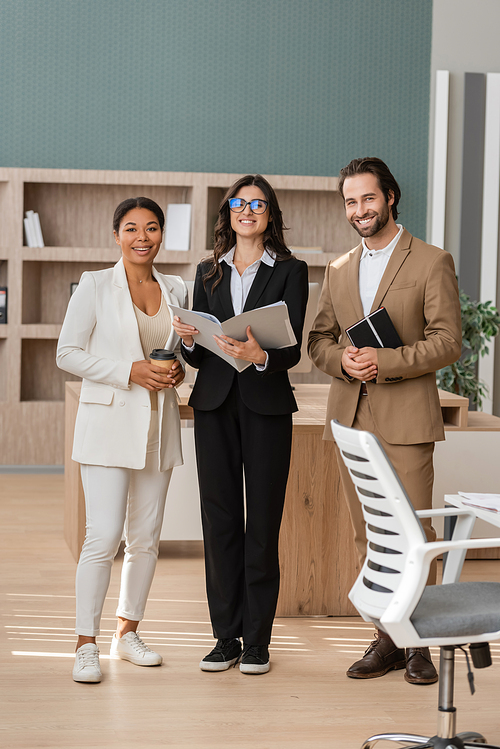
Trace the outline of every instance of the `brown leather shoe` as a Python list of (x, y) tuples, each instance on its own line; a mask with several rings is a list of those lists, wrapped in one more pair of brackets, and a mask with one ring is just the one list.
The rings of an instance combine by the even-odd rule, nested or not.
[(431, 684), (438, 681), (438, 675), (432, 661), (428, 646), (423, 648), (406, 648), (406, 669), (404, 677), (407, 682), (414, 684)]
[(348, 669), (346, 673), (348, 677), (362, 679), (374, 678), (382, 676), (391, 670), (397, 670), (405, 667), (405, 653), (403, 649), (397, 648), (393, 641), (384, 633), (379, 630), (375, 634), (375, 638), (367, 649), (362, 659), (357, 661)]

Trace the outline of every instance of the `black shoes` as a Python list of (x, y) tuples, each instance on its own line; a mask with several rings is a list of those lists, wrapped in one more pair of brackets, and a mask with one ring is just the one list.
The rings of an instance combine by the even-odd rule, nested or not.
[(224, 671), (228, 669), (238, 661), (241, 655), (242, 647), (239, 639), (234, 638), (230, 639), (219, 639), (215, 647), (199, 664), (200, 669), (206, 671)]
[(266, 673), (270, 670), (268, 646), (253, 646), (245, 644), (243, 650), (239, 639), (233, 638), (231, 639), (219, 639), (214, 648), (199, 664), (200, 669), (204, 671), (224, 671), (228, 669), (239, 662), (241, 672), (247, 674), (259, 674)]
[(268, 646), (253, 646), (245, 644), (242, 655), (240, 665), (240, 672), (247, 674), (260, 674), (267, 673), (270, 668)]

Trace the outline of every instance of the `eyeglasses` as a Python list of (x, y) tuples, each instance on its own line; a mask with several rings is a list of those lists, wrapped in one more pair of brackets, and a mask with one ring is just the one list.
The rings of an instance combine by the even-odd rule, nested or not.
[(257, 199), (250, 201), (245, 201), (240, 198), (230, 198), (228, 201), (230, 210), (236, 213), (240, 213), (244, 211), (247, 205), (249, 205), (252, 212), (256, 214), (263, 214), (267, 210), (268, 206), (268, 202), (263, 200)]

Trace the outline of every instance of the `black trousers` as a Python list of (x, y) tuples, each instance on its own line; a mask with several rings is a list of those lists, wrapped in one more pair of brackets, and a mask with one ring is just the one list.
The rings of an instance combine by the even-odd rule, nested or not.
[[(195, 410), (195, 437), (205, 550), (206, 586), (213, 631), (216, 638), (242, 637), (245, 643), (251, 645), (265, 645), (269, 644), (279, 589), (278, 541), (290, 461), (292, 430), (292, 415), (260, 415), (247, 408), (241, 399), (236, 378), (226, 401), (217, 409), (210, 411)], [(246, 523), (245, 516), (243, 482), (246, 496)]]

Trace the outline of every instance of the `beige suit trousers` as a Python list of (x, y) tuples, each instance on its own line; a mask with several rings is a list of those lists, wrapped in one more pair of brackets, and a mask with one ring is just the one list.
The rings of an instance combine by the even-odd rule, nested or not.
[[(410, 445), (400, 445), (387, 443), (377, 430), (372, 415), (368, 396), (360, 396), (353, 426), (353, 428), (373, 433), (382, 445), (409, 497), (415, 510), (432, 509), (432, 493), (434, 474), (433, 462), (434, 442)], [(362, 507), (347, 469), (336, 446), (336, 453), (344, 491), (349, 510), (354, 531), (355, 542), (361, 565), (365, 562), (367, 542)], [(436, 535), (430, 519), (425, 518), (421, 520), (428, 541), (435, 541)], [(436, 567), (435, 562), (431, 567), (428, 584), (436, 584)]]

